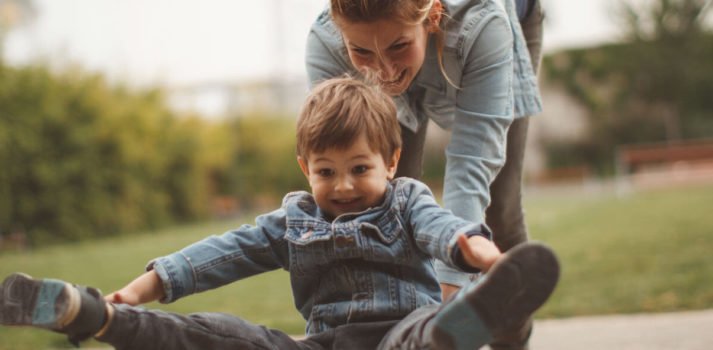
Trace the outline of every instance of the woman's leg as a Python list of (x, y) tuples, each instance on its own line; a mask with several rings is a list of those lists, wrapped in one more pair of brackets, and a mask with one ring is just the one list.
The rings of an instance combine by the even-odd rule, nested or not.
[[(524, 117), (515, 120), (510, 127), (507, 138), (506, 162), (493, 182), (490, 187), (491, 203), (486, 212), (486, 222), (493, 231), (495, 243), (502, 251), (506, 251), (516, 245), (528, 240), (528, 235), (522, 207), (522, 175), (529, 120), (529, 117)], [(534, 70), (537, 74), (541, 57), (542, 35), (542, 23), (544, 16), (539, 0), (535, 0), (526, 19), (521, 24)]]
[[(524, 117), (515, 120), (508, 131), (507, 142), (507, 158), (504, 166), (490, 187), (491, 195), (491, 204), (486, 211), (486, 222), (493, 231), (494, 242), (504, 252), (528, 240), (528, 234), (522, 206), (522, 175), (529, 117)], [(534, 72), (538, 73), (541, 57), (544, 14), (539, 0), (535, 1), (521, 25), (531, 60)], [(490, 345), (493, 350), (518, 349), (526, 349), (532, 329), (532, 319), (528, 319), (524, 324), (500, 335)]]
[(509, 128), (507, 137), (506, 162), (495, 179), (490, 185), (491, 203), (486, 210), (486, 222), (493, 232), (493, 238), (495, 243), (501, 251), (505, 252), (514, 246), (529, 240), (522, 205), (522, 174), (529, 117), (524, 117), (515, 120)]
[(423, 154), (428, 123), (424, 122), (419, 127), (418, 131), (414, 133), (410, 130), (402, 126), (401, 128), (402, 140), (402, 150), (396, 174), (397, 177), (405, 176), (417, 179), (421, 178), (423, 171)]

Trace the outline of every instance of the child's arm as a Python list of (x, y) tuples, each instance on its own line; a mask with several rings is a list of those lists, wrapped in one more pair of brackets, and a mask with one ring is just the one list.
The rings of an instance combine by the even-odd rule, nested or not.
[(122, 303), (132, 305), (138, 305), (158, 300), (164, 297), (164, 292), (161, 280), (158, 275), (154, 270), (150, 270), (137, 278), (121, 289), (105, 296), (105, 300), (115, 303)]
[(477, 235), (466, 238), (466, 234), (461, 234), (457, 239), (457, 244), (462, 253), (462, 256), (466, 263), (471, 266), (479, 269), (484, 272), (487, 272), (490, 268), (502, 255), (502, 254), (494, 243), (483, 236)]

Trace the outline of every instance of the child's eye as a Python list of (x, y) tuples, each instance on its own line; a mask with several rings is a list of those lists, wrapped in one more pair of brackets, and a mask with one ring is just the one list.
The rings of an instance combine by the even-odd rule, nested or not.
[(329, 177), (333, 175), (334, 173), (335, 172), (331, 169), (326, 168), (324, 169), (319, 169), (317, 172), (318, 175), (322, 177)]
[(365, 165), (358, 165), (353, 168), (352, 171), (355, 174), (362, 174), (368, 171), (368, 167)]

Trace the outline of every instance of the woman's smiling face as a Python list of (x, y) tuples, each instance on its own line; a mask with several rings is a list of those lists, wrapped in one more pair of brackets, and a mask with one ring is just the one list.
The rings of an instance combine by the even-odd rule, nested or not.
[(403, 24), (393, 20), (383, 19), (371, 22), (350, 22), (342, 19), (339, 24), (348, 55), (353, 65), (360, 71), (368, 70), (377, 73), (378, 80), (384, 91), (393, 96), (403, 93), (409, 86), (420, 70), (424, 61), (429, 32), (426, 26), (422, 24)]

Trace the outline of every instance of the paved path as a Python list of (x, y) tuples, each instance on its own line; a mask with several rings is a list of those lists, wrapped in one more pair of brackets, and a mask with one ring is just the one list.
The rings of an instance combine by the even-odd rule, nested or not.
[(535, 331), (531, 340), (532, 350), (692, 350), (708, 350), (713, 349), (713, 309), (708, 310), (672, 313), (624, 315), (581, 317), (565, 319), (558, 319), (537, 321), (535, 325)]

